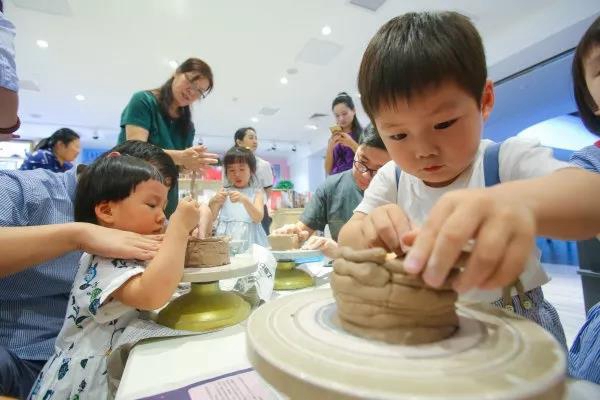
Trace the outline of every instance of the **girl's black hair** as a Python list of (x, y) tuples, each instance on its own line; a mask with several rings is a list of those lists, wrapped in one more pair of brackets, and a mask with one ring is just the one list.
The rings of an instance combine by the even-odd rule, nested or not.
[(56, 131), (50, 136), (41, 140), (35, 147), (34, 150), (46, 149), (51, 151), (56, 143), (61, 142), (66, 146), (73, 141), (79, 139), (80, 137), (76, 132), (69, 128), (61, 128)]
[[(332, 110), (338, 104), (344, 104), (348, 107), (353, 111), (355, 111), (355, 106), (353, 101), (351, 97), (345, 92), (340, 92), (335, 98), (332, 103)], [(362, 135), (363, 129), (355, 113), (352, 123), (352, 133), (354, 137), (355, 135), (355, 140), (358, 140)]]
[(242, 147), (238, 147), (234, 146), (228, 150), (224, 156), (223, 161), (223, 168), (226, 173), (227, 166), (232, 164), (239, 163), (244, 163), (248, 165), (253, 176), (256, 172), (256, 159), (252, 151)]
[[(206, 92), (207, 95), (213, 88), (213, 75), (210, 66), (202, 60), (197, 58), (190, 58), (185, 61), (176, 69), (176, 73), (181, 74), (181, 73), (194, 72), (198, 74), (193, 81), (204, 78), (210, 82)], [(161, 111), (164, 115), (170, 118), (169, 110), (174, 100), (172, 89), (173, 76), (159, 88), (158, 100)], [(193, 122), (192, 122), (190, 106), (180, 107), (180, 116), (177, 120), (178, 127), (180, 128), (180, 133), (185, 136), (193, 130)]]
[(580, 41), (576, 49), (572, 65), (572, 72), (574, 91), (574, 95), (581, 118), (587, 129), (593, 133), (600, 135), (600, 118), (593, 113), (599, 109), (600, 105), (596, 104), (588, 89), (585, 79), (585, 72), (583, 66), (584, 61), (595, 47), (600, 47), (600, 17), (598, 17), (587, 30)]
[(243, 127), (236, 130), (236, 131), (234, 135), (234, 146), (237, 146), (237, 140), (243, 141), (246, 135), (246, 131), (251, 130), (256, 133), (256, 130), (252, 127)]
[(156, 180), (164, 184), (164, 178), (156, 167), (145, 161), (129, 155), (108, 155), (97, 160), (84, 171), (79, 178), (76, 191), (74, 210), (75, 221), (79, 222), (98, 223), (94, 207), (104, 201), (119, 201), (128, 197), (140, 183), (150, 180)]

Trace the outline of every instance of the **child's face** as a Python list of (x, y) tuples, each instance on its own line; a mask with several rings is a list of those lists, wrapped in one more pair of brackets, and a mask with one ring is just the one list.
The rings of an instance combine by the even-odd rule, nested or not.
[(242, 188), (247, 187), (250, 179), (251, 173), (250, 169), (248, 164), (244, 163), (236, 163), (230, 164), (226, 167), (226, 174), (228, 179), (234, 186), (238, 188)]
[(134, 191), (126, 199), (116, 202), (109, 202), (111, 216), (112, 220), (109, 220), (109, 226), (117, 229), (135, 232), (141, 234), (155, 234), (162, 233), (164, 226), (165, 218), (164, 209), (167, 203), (167, 198), (168, 188), (163, 184), (155, 180), (149, 180), (138, 184)]
[(591, 95), (597, 107), (594, 112), (595, 115), (600, 116), (600, 46), (595, 46), (590, 51), (587, 57), (583, 61), (583, 66), (586, 84)]
[(428, 186), (443, 187), (453, 182), (473, 161), (479, 145), (484, 120), (490, 115), (494, 99), (492, 82), (488, 81), (485, 87), (480, 108), (472, 96), (453, 82), (444, 83), (436, 87), (414, 95), (409, 102), (405, 99), (401, 100), (390, 106), (383, 106), (378, 110), (374, 121), (387, 148), (391, 157), (402, 170), (424, 181)]

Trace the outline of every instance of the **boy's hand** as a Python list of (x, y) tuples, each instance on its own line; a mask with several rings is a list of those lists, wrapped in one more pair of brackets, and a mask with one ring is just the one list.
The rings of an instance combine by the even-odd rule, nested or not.
[(366, 247), (382, 247), (390, 251), (396, 252), (398, 254), (404, 254), (403, 245), (401, 240), (402, 235), (411, 229), (410, 223), (404, 211), (397, 204), (388, 204), (376, 208), (361, 221), (361, 234)]
[(175, 211), (171, 217), (169, 226), (174, 225), (174, 224), (183, 228), (188, 233), (192, 231), (197, 225), (200, 217), (200, 213), (199, 204), (189, 196), (187, 198), (181, 199)]
[(465, 270), (454, 283), (454, 289), (460, 292), (465, 292), (473, 288), (490, 289), (506, 286), (516, 280), (523, 271), (535, 242), (536, 222), (532, 210), (520, 203), (518, 198), (509, 197), (491, 189), (467, 189), (450, 192), (441, 197), (432, 209), (426, 222), (417, 234), (408, 233), (403, 238), (404, 243), (412, 245), (404, 264), (408, 273), (421, 273), (426, 283), (435, 287), (441, 286), (462, 250), (471, 239), (476, 239)]
[(338, 245), (333, 239), (317, 236), (311, 236), (304, 244), (301, 249), (306, 250), (320, 250), (326, 257), (333, 258), (337, 249), (338, 249)]

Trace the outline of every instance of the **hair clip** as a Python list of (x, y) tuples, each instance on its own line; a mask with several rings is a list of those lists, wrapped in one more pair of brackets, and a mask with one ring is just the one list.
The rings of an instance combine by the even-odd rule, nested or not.
[(107, 158), (115, 158), (121, 156), (121, 154), (120, 153), (116, 151), (113, 151), (109, 153), (106, 157)]

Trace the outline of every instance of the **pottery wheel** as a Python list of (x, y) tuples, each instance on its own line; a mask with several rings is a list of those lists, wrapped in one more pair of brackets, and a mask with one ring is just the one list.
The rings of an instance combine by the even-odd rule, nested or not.
[(191, 282), (195, 283), (210, 282), (242, 276), (249, 275), (256, 271), (257, 267), (257, 262), (249, 255), (238, 255), (231, 257), (230, 264), (214, 267), (192, 268), (185, 268), (181, 282)]
[(247, 336), (248, 357), (257, 371), (278, 390), (292, 398), (347, 399), (365, 398), (376, 399), (562, 399), (566, 363), (565, 354), (556, 340), (545, 330), (534, 323), (486, 305), (457, 305), (460, 327), (456, 334), (445, 340), (430, 344), (414, 346), (393, 345), (357, 337), (343, 330), (337, 321), (335, 301), (329, 288), (282, 297), (267, 303), (254, 312), (248, 321)]

